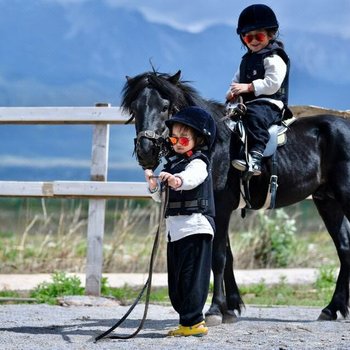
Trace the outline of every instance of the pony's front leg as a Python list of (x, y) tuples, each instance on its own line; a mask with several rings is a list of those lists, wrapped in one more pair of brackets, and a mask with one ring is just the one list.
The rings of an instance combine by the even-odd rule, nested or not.
[(224, 283), (226, 295), (226, 302), (227, 308), (223, 318), (223, 323), (232, 323), (236, 321), (237, 317), (235, 312), (236, 310), (240, 316), (242, 308), (244, 304), (239, 291), (235, 278), (233, 269), (233, 265), (234, 261), (232, 252), (230, 244), (229, 236), (227, 237), (226, 256), (226, 260), (224, 274)]
[(212, 265), (213, 277), (213, 296), (211, 305), (205, 316), (207, 325), (212, 326), (221, 324), (223, 320), (223, 316), (227, 310), (226, 300), (224, 288), (224, 275), (226, 260), (226, 251), (229, 220), (230, 218), (230, 213), (225, 212), (224, 210), (220, 211), (216, 206), (216, 230), (213, 243)]
[(213, 251), (212, 269), (213, 273), (213, 293), (211, 305), (205, 315), (206, 324), (209, 326), (213, 326), (220, 325), (223, 320), (223, 315), (226, 310), (226, 300), (224, 290), (224, 280), (225, 252), (225, 247), (218, 247), (221, 245), (215, 244), (215, 239), (214, 238)]

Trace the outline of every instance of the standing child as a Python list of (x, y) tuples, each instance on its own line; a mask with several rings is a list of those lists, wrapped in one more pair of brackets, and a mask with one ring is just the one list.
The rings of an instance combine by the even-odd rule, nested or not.
[[(210, 163), (209, 158), (216, 134), (216, 126), (214, 121), (208, 113), (199, 107), (189, 107), (182, 110), (165, 122), (169, 130), (169, 140), (173, 147), (174, 155), (169, 159), (158, 179), (169, 186), (169, 198), (167, 207), (165, 211), (166, 223), (166, 232), (168, 241), (167, 250), (168, 280), (169, 295), (172, 305), (179, 315), (179, 327), (168, 332), (168, 336), (204, 336), (208, 331), (203, 316), (203, 310), (208, 295), (211, 267), (212, 241), (214, 233), (214, 203)], [(160, 201), (160, 192), (158, 184), (151, 170), (145, 170), (145, 177), (148, 183), (150, 193), (155, 200)]]
[[(254, 175), (261, 175), (261, 163), (264, 151), (269, 138), (268, 128), (273, 124), (281, 120), (284, 111), (287, 106), (288, 100), (289, 59), (283, 48), (283, 44), (275, 39), (279, 26), (276, 16), (272, 9), (262, 4), (255, 4), (244, 9), (240, 15), (238, 20), (237, 33), (248, 52), (243, 56), (239, 67), (226, 94), (226, 99), (230, 101), (241, 95), (247, 108), (247, 112), (243, 121), (247, 131), (250, 160)], [(231, 164), (237, 169), (244, 172), (247, 168), (247, 163), (241, 159), (234, 159)]]

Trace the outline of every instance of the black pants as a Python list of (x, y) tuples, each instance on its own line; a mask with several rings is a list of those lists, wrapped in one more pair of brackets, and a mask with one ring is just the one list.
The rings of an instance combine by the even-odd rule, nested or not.
[(247, 131), (248, 143), (248, 152), (255, 151), (262, 153), (264, 152), (266, 145), (269, 140), (269, 135), (268, 128), (273, 124), (280, 121), (282, 116), (281, 110), (275, 105), (266, 101), (255, 101), (247, 104), (247, 112), (243, 119), (243, 122)]
[(195, 234), (173, 242), (168, 242), (167, 250), (168, 280), (169, 296), (173, 307), (178, 313), (180, 317), (180, 324), (184, 326), (191, 326), (203, 321), (203, 310), (208, 295), (210, 279), (212, 247), (212, 236), (208, 234)]

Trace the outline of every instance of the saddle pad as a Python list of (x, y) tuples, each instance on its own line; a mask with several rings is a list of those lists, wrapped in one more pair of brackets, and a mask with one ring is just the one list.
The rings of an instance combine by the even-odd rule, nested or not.
[(264, 157), (268, 157), (272, 155), (276, 150), (278, 146), (282, 146), (286, 143), (287, 139), (286, 131), (287, 131), (289, 126), (297, 119), (293, 117), (285, 121), (283, 121), (281, 125), (273, 125), (269, 128), (270, 138), (267, 144), (263, 155)]

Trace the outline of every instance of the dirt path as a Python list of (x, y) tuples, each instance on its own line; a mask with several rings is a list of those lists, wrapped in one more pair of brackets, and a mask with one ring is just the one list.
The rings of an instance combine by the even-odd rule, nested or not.
[[(167, 330), (177, 326), (177, 316), (171, 307), (151, 305), (145, 327), (136, 338), (129, 340), (104, 340), (95, 344), (91, 341), (93, 337), (106, 330), (118, 319), (124, 315), (128, 307), (118, 306), (101, 306), (95, 307), (73, 306), (67, 307), (43, 305), (0, 305), (0, 348), (8, 350), (25, 350), (94, 349), (118, 349), (139, 350), (150, 349), (154, 350), (184, 349), (188, 350), (195, 349), (207, 350), (218, 349), (242, 350), (247, 349), (277, 350), (302, 349), (350, 349), (350, 321), (342, 319), (334, 322), (323, 322), (315, 321), (319, 313), (319, 308), (283, 307), (266, 308), (248, 306), (238, 322), (210, 328), (208, 336), (201, 338), (172, 338), (166, 337)], [(131, 334), (138, 323), (143, 311), (143, 305), (139, 305), (120, 329), (117, 334)]]

